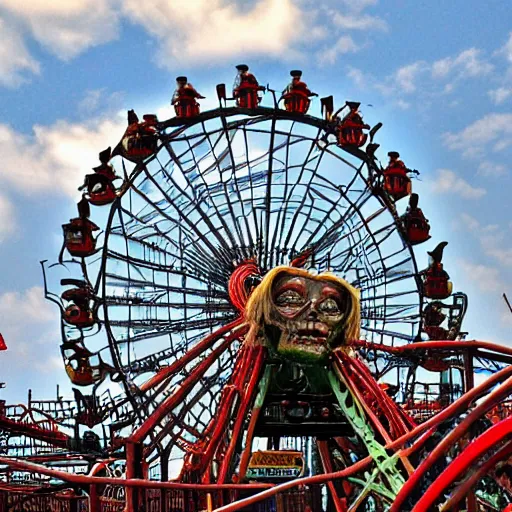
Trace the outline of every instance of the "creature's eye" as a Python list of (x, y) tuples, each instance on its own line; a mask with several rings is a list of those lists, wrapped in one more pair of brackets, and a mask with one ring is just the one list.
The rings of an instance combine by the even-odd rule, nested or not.
[(339, 315), (341, 312), (337, 302), (332, 298), (327, 298), (326, 300), (321, 303), (318, 307), (319, 311), (325, 314), (330, 315)]
[(305, 301), (304, 297), (298, 292), (293, 290), (286, 290), (277, 296), (275, 300), (276, 305), (282, 307), (294, 307), (303, 305)]

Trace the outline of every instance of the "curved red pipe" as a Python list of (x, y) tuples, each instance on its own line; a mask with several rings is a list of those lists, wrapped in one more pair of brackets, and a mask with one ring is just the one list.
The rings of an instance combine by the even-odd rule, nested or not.
[(512, 441), (509, 441), (505, 446), (491, 457), (474, 472), (470, 476), (463, 484), (458, 487), (456, 491), (452, 494), (447, 502), (441, 507), (441, 512), (446, 512), (453, 509), (453, 507), (459, 503), (476, 483), (491, 470), (495, 468), (497, 463), (501, 461), (506, 460), (512, 455)]
[[(390, 426), (392, 438), (396, 438), (409, 432), (410, 427), (405, 424), (405, 417), (407, 416), (385, 392), (380, 388), (369, 370), (363, 362), (356, 358), (352, 358), (342, 352), (337, 352), (336, 355), (340, 364), (339, 367), (342, 372), (345, 367), (349, 367), (353, 371), (360, 389), (372, 395), (377, 403), (379, 412), (388, 420)], [(408, 418), (408, 422), (413, 429), (416, 425), (412, 419)]]
[(469, 414), (461, 423), (444, 438), (422, 462), (406, 482), (398, 494), (389, 512), (399, 512), (403, 504), (410, 494), (418, 485), (420, 480), (433, 465), (457, 440), (461, 438), (474, 422), (485, 414), (497, 403), (505, 397), (509, 395), (512, 388), (512, 377), (504, 382), (502, 386), (494, 391), (480, 404), (473, 410)]
[(12, 433), (24, 435), (33, 439), (37, 439), (51, 445), (63, 448), (67, 448), (69, 442), (71, 438), (69, 436), (58, 430), (51, 430), (43, 428), (35, 424), (24, 423), (16, 421), (6, 417), (0, 417), (0, 428)]
[(234, 331), (222, 341), (220, 345), (216, 348), (200, 363), (194, 368), (181, 384), (177, 391), (163, 401), (144, 422), (141, 426), (137, 429), (128, 437), (127, 441), (133, 443), (139, 443), (147, 436), (157, 423), (163, 419), (187, 394), (207, 370), (214, 362), (228, 347), (235, 339), (243, 335), (247, 330), (246, 325), (234, 330)]
[(220, 328), (204, 338), (187, 352), (185, 355), (167, 367), (162, 369), (154, 376), (140, 386), (141, 391), (146, 391), (154, 387), (166, 379), (179, 371), (192, 360), (200, 355), (214, 344), (221, 337), (242, 324), (244, 320), (242, 317), (238, 317), (237, 319)]
[(257, 386), (259, 376), (265, 360), (265, 350), (262, 346), (252, 347), (246, 359), (252, 363), (250, 370), (252, 374), (247, 385), (242, 399), (237, 411), (237, 417), (231, 435), (231, 439), (221, 464), (219, 472), (218, 483), (223, 483), (226, 479), (232, 457), (235, 450), (242, 427), (247, 418), (247, 413), (251, 400), (254, 396), (254, 393)]
[(382, 344), (373, 343), (362, 340), (356, 340), (351, 342), (351, 346), (359, 347), (401, 355), (420, 350), (451, 350), (457, 352), (469, 349), (478, 349), (480, 348), (493, 351), (498, 353), (512, 356), (512, 347), (504, 346), (489, 342), (473, 340), (471, 341), (457, 341), (449, 340), (431, 341), (417, 342), (397, 347), (390, 346)]
[(245, 311), (245, 307), (251, 292), (246, 289), (245, 284), (246, 279), (252, 276), (260, 276), (261, 274), (259, 267), (256, 264), (254, 260), (247, 260), (238, 265), (233, 272), (229, 280), (228, 287), (229, 298), (236, 309), (242, 313)]
[(243, 489), (267, 489), (272, 487), (272, 484), (266, 484), (262, 483), (254, 484), (207, 484), (199, 485), (195, 483), (163, 482), (154, 480), (138, 479), (124, 479), (108, 477), (98, 477), (72, 473), (60, 470), (51, 469), (44, 466), (6, 457), (0, 457), (0, 464), (8, 466), (18, 470), (50, 476), (63, 481), (81, 485), (115, 485), (134, 488), (152, 488), (175, 489), (198, 490), (199, 487), (204, 490)]
[(429, 487), (415, 506), (411, 512), (423, 512), (430, 509), (434, 504), (442, 492), (456, 479), (463, 473), (468, 470), (474, 461), (481, 457), (485, 452), (503, 440), (512, 436), (512, 416), (493, 426), (469, 444), (466, 448), (443, 472)]
[(398, 439), (385, 448), (388, 449), (396, 449), (426, 430), (430, 428), (434, 428), (442, 422), (467, 408), (469, 404), (481, 397), (487, 389), (496, 384), (503, 381), (512, 375), (512, 366), (508, 366), (495, 374), (481, 384), (473, 388), (443, 410), (425, 422), (415, 427), (412, 431)]

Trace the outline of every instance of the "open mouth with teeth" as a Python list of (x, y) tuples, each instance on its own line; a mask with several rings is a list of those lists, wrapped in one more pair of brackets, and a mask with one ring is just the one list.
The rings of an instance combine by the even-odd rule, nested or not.
[(292, 359), (314, 362), (328, 353), (328, 345), (327, 341), (330, 333), (328, 326), (322, 322), (300, 322), (291, 333), (283, 333), (277, 348), (278, 353), (292, 357)]
[(320, 322), (301, 322), (296, 331), (290, 336), (289, 341), (291, 344), (300, 345), (325, 345), (329, 334), (329, 330), (327, 326)]

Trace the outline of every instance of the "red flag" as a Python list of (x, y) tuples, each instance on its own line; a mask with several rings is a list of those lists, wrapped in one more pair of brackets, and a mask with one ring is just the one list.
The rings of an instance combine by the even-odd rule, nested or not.
[(7, 350), (7, 346), (1, 333), (0, 335), (0, 351)]

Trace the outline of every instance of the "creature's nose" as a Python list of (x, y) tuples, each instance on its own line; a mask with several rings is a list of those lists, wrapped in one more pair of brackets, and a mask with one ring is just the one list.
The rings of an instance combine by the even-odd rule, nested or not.
[(317, 313), (316, 309), (310, 309), (309, 313), (308, 314), (308, 319), (311, 320), (317, 320), (318, 316), (318, 311)]

